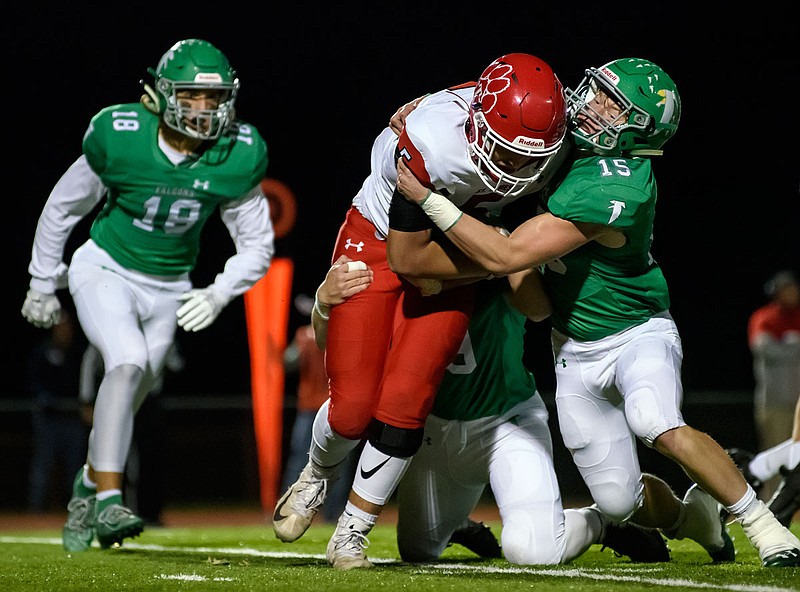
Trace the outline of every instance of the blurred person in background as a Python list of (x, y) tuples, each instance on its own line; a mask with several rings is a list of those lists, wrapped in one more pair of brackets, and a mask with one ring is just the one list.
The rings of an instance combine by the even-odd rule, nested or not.
[(748, 342), (753, 358), (753, 373), (755, 381), (754, 400), (754, 417), (760, 451), (756, 454), (741, 448), (730, 449), (729, 452), (748, 480), (759, 492), (759, 498), (769, 500), (768, 505), (783, 524), (788, 525), (800, 505), (800, 441), (800, 281), (793, 271), (785, 269), (777, 272), (764, 284), (764, 294), (770, 301), (753, 311), (748, 323)]

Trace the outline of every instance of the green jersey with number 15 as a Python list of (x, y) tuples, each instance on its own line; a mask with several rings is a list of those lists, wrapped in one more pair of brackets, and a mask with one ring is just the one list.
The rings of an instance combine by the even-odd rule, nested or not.
[(201, 231), (212, 212), (221, 204), (241, 198), (265, 177), (267, 162), (267, 146), (256, 129), (243, 123), (196, 155), (177, 165), (173, 164), (160, 149), (158, 143), (158, 117), (137, 103), (109, 106), (94, 116), (83, 140), (83, 151), (91, 167), (108, 189), (107, 201), (91, 227), (90, 233), (95, 242), (124, 267), (152, 275), (171, 276), (191, 271), (196, 264)]
[(667, 310), (670, 304), (667, 284), (659, 266), (650, 254), (657, 197), (657, 187), (649, 159), (592, 156), (576, 159), (561, 183), (552, 191), (547, 201), (547, 208), (553, 215), (569, 221), (602, 224), (620, 231), (625, 237), (624, 245), (613, 249), (593, 241), (548, 264), (544, 276), (544, 285), (553, 306), (552, 326), (565, 335), (583, 341), (596, 340), (645, 322), (654, 315)]

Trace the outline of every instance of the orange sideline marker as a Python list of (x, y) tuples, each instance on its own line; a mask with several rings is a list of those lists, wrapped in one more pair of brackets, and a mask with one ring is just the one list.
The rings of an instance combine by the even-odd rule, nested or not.
[(281, 477), (283, 404), (284, 388), (283, 354), (286, 347), (293, 272), (293, 261), (287, 258), (273, 258), (267, 274), (243, 295), (244, 299), (251, 367), (251, 384), (253, 403), (253, 414), (259, 471), (262, 509), (271, 514), (279, 496), (279, 486)]

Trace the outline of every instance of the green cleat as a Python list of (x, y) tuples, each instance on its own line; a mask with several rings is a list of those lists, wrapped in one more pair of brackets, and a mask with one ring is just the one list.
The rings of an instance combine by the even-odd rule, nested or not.
[(62, 530), (62, 542), (65, 550), (71, 552), (79, 552), (87, 550), (91, 545), (95, 532), (93, 523), (96, 501), (95, 495), (90, 495), (86, 497), (72, 497), (68, 504), (68, 518)]
[(800, 567), (800, 549), (790, 549), (773, 554), (765, 558), (762, 563), (764, 567)]
[(722, 525), (722, 530), (723, 546), (721, 549), (714, 551), (708, 551), (708, 552), (714, 563), (731, 562), (735, 561), (735, 556), (736, 554), (734, 545), (723, 520)]
[(144, 521), (125, 506), (116, 503), (112, 503), (97, 512), (95, 520), (95, 531), (101, 548), (106, 549), (114, 545), (121, 545), (124, 539), (138, 536), (144, 530)]

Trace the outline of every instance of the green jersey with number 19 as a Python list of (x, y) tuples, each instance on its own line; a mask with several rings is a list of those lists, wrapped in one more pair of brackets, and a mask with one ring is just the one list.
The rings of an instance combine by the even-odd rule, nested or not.
[(94, 241), (124, 267), (152, 275), (171, 276), (191, 271), (196, 264), (202, 227), (220, 204), (241, 198), (264, 178), (267, 165), (267, 145), (254, 127), (242, 123), (200, 153), (175, 166), (160, 149), (158, 143), (158, 118), (138, 103), (108, 106), (94, 116), (83, 140), (83, 151), (91, 167), (108, 189), (107, 202), (93, 223), (90, 234)]
[(593, 241), (546, 265), (544, 285), (553, 306), (552, 326), (565, 335), (583, 341), (596, 340), (642, 323), (656, 314), (666, 311), (670, 304), (667, 284), (660, 268), (650, 254), (657, 197), (657, 189), (650, 159), (593, 156), (576, 159), (560, 184), (552, 192), (547, 201), (547, 208), (553, 215), (569, 221), (602, 224), (620, 231), (625, 237), (624, 245), (614, 248)]
[(525, 368), (522, 361), (524, 348), (525, 316), (510, 303), (505, 290), (501, 290), (494, 282), (506, 282), (504, 278), (479, 287), (474, 312), (464, 339), (454, 362), (450, 364), (438, 389), (431, 413), (441, 419), (466, 421), (503, 414), (519, 403), (536, 395), (536, 387), (533, 374)]

